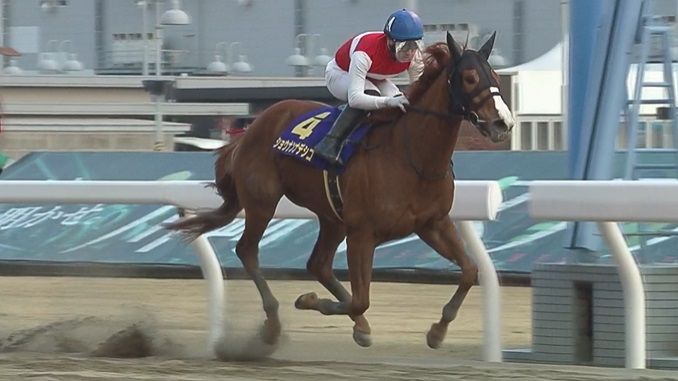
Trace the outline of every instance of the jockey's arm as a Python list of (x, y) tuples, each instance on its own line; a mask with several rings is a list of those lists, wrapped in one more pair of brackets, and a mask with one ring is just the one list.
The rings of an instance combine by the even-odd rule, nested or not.
[(422, 75), (424, 68), (423, 56), (422, 52), (418, 51), (415, 55), (409, 66), (407, 70), (410, 80), (410, 84), (418, 80), (421, 75)]
[(365, 84), (368, 71), (372, 64), (371, 58), (365, 52), (357, 51), (352, 54), (348, 72), (349, 76), (348, 97), (348, 103), (351, 107), (364, 110), (374, 110), (386, 107), (386, 103), (387, 97), (369, 95), (364, 92), (366, 87)]

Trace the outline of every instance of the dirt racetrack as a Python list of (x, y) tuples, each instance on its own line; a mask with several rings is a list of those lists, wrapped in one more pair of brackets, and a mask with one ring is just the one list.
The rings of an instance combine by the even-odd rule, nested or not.
[[(474, 287), (457, 319), (451, 326), (446, 341), (440, 350), (430, 350), (425, 343), (425, 333), (431, 324), (438, 319), (441, 308), (456, 286), (376, 283), (372, 287), (372, 304), (367, 316), (372, 326), (374, 345), (369, 348), (359, 348), (350, 337), (352, 324), (347, 317), (321, 315), (315, 312), (294, 310), (293, 303), (299, 294), (314, 291), (327, 295), (318, 283), (303, 281), (272, 281), (271, 286), (280, 303), (284, 329), (282, 342), (270, 358), (244, 362), (220, 362), (206, 346), (206, 283), (199, 280), (176, 280), (1, 277), (0, 283), (0, 380), (259, 380), (571, 380), (678, 380), (678, 372), (662, 371), (628, 371), (621, 369), (525, 364), (488, 364), (480, 361), (482, 331), (481, 288)], [(263, 319), (260, 300), (252, 283), (248, 281), (228, 281), (228, 320), (237, 337), (249, 336), (257, 330)], [(503, 338), (505, 347), (530, 347), (530, 288), (507, 288), (503, 289)], [(245, 344), (230, 341), (231, 347)]]

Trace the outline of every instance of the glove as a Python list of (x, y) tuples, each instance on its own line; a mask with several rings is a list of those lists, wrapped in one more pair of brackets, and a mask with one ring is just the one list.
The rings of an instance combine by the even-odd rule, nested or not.
[(400, 94), (393, 97), (387, 98), (385, 102), (386, 107), (399, 107), (403, 112), (407, 112), (406, 111), (405, 105), (409, 105), (409, 102), (407, 98), (401, 94)]

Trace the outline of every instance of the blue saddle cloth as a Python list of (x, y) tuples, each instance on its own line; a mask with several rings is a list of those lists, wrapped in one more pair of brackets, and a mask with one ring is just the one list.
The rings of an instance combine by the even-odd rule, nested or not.
[[(331, 168), (331, 164), (321, 157), (314, 154), (314, 148), (329, 131), (334, 122), (341, 112), (340, 108), (325, 106), (302, 115), (293, 121), (283, 132), (273, 145), (274, 150), (278, 153), (296, 158), (323, 170)], [(343, 172), (348, 161), (356, 151), (357, 144), (365, 135), (369, 128), (369, 124), (361, 124), (353, 131), (342, 148), (340, 156), (343, 162), (342, 167), (336, 166), (335, 170), (339, 173)]]

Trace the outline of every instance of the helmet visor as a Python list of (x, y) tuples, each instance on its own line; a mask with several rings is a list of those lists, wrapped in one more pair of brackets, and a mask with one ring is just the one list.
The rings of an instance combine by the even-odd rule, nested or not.
[(418, 51), (423, 51), (424, 46), (422, 40), (412, 40), (408, 41), (395, 41), (395, 55), (396, 59), (400, 62), (410, 62)]

